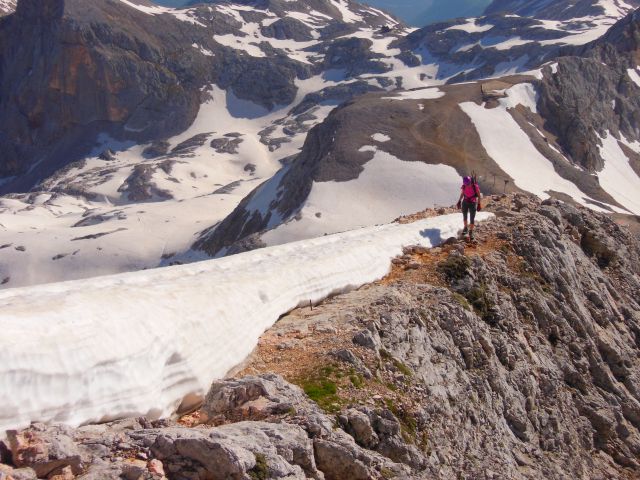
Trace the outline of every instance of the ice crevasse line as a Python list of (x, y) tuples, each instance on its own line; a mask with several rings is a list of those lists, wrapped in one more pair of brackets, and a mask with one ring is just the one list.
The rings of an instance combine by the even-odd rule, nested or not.
[[(204, 394), (213, 380), (222, 377), (251, 353), (260, 335), (282, 315), (297, 306), (380, 279), (389, 272), (391, 259), (400, 254), (403, 246), (416, 244), (430, 247), (457, 233), (461, 224), (459, 215), (446, 215), (403, 225), (395, 224), (367, 228), (263, 249), (215, 260), (173, 267), (0, 291), (0, 432), (25, 426), (34, 421), (59, 422), (75, 426), (129, 416), (145, 415), (156, 418), (172, 414), (184, 400), (194, 400)], [(477, 218), (485, 221), (492, 215), (482, 211)]]

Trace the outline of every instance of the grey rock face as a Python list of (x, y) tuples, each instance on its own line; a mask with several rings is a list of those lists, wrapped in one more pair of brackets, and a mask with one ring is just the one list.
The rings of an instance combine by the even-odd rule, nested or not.
[(638, 98), (640, 88), (630, 79), (627, 69), (636, 67), (640, 58), (640, 20), (636, 14), (630, 14), (614, 26), (605, 36), (582, 49), (581, 56), (561, 57), (554, 75), (549, 68), (544, 70), (544, 77), (539, 86), (540, 95), (538, 103), (542, 115), (545, 119), (547, 128), (557, 136), (560, 144), (575, 162), (593, 172), (602, 170), (604, 163), (599, 152), (600, 139), (609, 133), (618, 138), (622, 135), (631, 142), (640, 139), (640, 104)]
[[(213, 36), (229, 34), (244, 36), (239, 19), (226, 13), (216, 2), (213, 6), (199, 4), (185, 13), (194, 21), (185, 21), (171, 14), (150, 15), (120, 1), (76, 0), (20, 0), (16, 13), (0, 22), (0, 125), (0, 176), (19, 176), (1, 188), (6, 192), (25, 191), (67, 164), (89, 154), (100, 134), (136, 142), (152, 142), (156, 145), (187, 128), (193, 121), (202, 102), (207, 99), (206, 90), (212, 83), (241, 99), (250, 101), (267, 109), (289, 104), (297, 97), (296, 79), (304, 79), (323, 71), (324, 51), (344, 51), (345, 42), (334, 38), (355, 26), (343, 20), (341, 11), (328, 0), (309, 2), (266, 1), (263, 7), (280, 18), (264, 27), (264, 34), (275, 38), (306, 41), (318, 38), (318, 55), (312, 57), (312, 64), (301, 63), (284, 50), (277, 49), (264, 42), (259, 45), (265, 57), (255, 57), (216, 42)], [(349, 7), (363, 18), (357, 25), (377, 27), (389, 19), (376, 10), (349, 3)], [(308, 26), (286, 14), (290, 11), (305, 13), (313, 9), (323, 14), (313, 36)], [(380, 63), (354, 58), (351, 72), (381, 71)], [(242, 22), (257, 22), (266, 19), (265, 12), (241, 10)], [(151, 158), (163, 154), (161, 149), (150, 148), (145, 154)], [(34, 161), (40, 162), (36, 172), (28, 172)]]
[(7, 432), (8, 442), (8, 447), (11, 452), (11, 459), (14, 465), (19, 468), (32, 469), (39, 478), (47, 477), (59, 473), (64, 467), (70, 467), (73, 473), (77, 475), (83, 471), (83, 463), (79, 449), (69, 434), (64, 428), (46, 429), (42, 426), (37, 426), (28, 432), (20, 433), (13, 431)]
[[(441, 467), (438, 474), (431, 461), (426, 469), (438, 478), (450, 478), (462, 467), (473, 477), (484, 478), (486, 469), (500, 472), (507, 478), (565, 478), (568, 471), (597, 478), (624, 477), (623, 470), (639, 471), (636, 456), (640, 438), (633, 405), (639, 405), (634, 379), (640, 372), (635, 356), (640, 280), (633, 273), (640, 261), (637, 239), (605, 216), (551, 200), (542, 209), (536, 201), (523, 197), (514, 202), (510, 215), (494, 224), (509, 247), (486, 255), (463, 256), (454, 248), (440, 267), (449, 284), (446, 289), (410, 284), (401, 285), (361, 315), (379, 332), (383, 348), (414, 372), (426, 386), (426, 394), (419, 400), (424, 410), (416, 419), (433, 440), (428, 444), (451, 470)], [(361, 412), (344, 420), (362, 442), (376, 442)], [(473, 425), (474, 434), (456, 433), (466, 423)], [(591, 448), (604, 454), (602, 462), (590, 454)], [(476, 459), (469, 466), (470, 451), (477, 451)], [(465, 444), (464, 454), (456, 445)], [(526, 464), (528, 474), (519, 468)]]
[(312, 32), (309, 26), (294, 18), (287, 17), (278, 20), (268, 26), (261, 28), (261, 32), (266, 36), (278, 39), (290, 39), (301, 42), (313, 40)]
[(180, 465), (181, 475), (187, 475), (189, 462), (200, 465), (211, 479), (248, 479), (255, 478), (250, 474), (261, 472), (264, 478), (284, 478), (291, 479), (322, 478), (315, 465), (312, 442), (300, 427), (284, 423), (280, 424), (252, 421), (220, 426), (214, 429), (165, 428), (160, 430), (140, 431), (133, 435), (137, 441), (149, 443), (153, 440), (150, 451), (170, 469), (172, 465)]
[[(427, 26), (412, 33), (405, 39), (396, 44), (404, 51), (401, 57), (409, 65), (416, 61), (413, 51), (422, 56), (423, 63), (440, 63), (437, 77), (456, 82), (482, 78), (503, 73), (500, 69), (508, 65), (524, 71), (538, 67), (543, 63), (561, 55), (566, 55), (581, 49), (572, 47), (570, 40), (564, 43), (563, 39), (572, 33), (588, 16), (593, 19), (590, 26), (594, 28), (607, 14), (597, 0), (566, 1), (538, 1), (496, 0), (486, 10), (484, 16), (474, 19), (476, 28), (468, 29), (456, 27), (468, 22), (466, 18)], [(516, 38), (515, 44), (499, 48), (492, 48), (497, 44), (510, 38)], [(546, 19), (561, 23), (561, 28), (547, 28)], [(630, 7), (639, 8), (640, 2), (636, 0), (628, 3)]]

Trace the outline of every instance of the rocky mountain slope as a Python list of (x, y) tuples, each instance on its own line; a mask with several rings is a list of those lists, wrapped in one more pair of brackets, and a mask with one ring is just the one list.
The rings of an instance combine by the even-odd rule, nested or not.
[(15, 11), (16, 1), (18, 0), (1, 0), (0, 3), (0, 16), (8, 15), (14, 11)]
[[(309, 134), (301, 153), (283, 172), (247, 197), (214, 231), (205, 234), (195, 246), (211, 254), (223, 254), (245, 248), (278, 243), (393, 220), (393, 213), (384, 210), (390, 196), (400, 206), (403, 198), (423, 200), (427, 194), (442, 206), (453, 202), (460, 176), (476, 171), (486, 192), (527, 191), (544, 198), (553, 196), (572, 200), (600, 211), (640, 215), (640, 133), (638, 15), (630, 14), (599, 41), (583, 47), (579, 55), (562, 57), (527, 76), (514, 76), (394, 94), (369, 94), (341, 106)], [(350, 216), (345, 215), (345, 205), (349, 205)], [(368, 199), (359, 206), (359, 199)]]
[(523, 72), (535, 68), (554, 57), (574, 51), (579, 47), (602, 36), (615, 22), (640, 6), (637, 0), (624, 1), (619, 0), (544, 1), (534, 0), (496, 0), (487, 7), (484, 17), (460, 19), (428, 26), (412, 33), (397, 45), (412, 61), (437, 65), (435, 78), (447, 78), (452, 82)]
[[(194, 3), (176, 10), (141, 1), (22, 0), (17, 12), (0, 22), (0, 190), (0, 288), (89, 277), (202, 259), (215, 254), (385, 222), (425, 206), (454, 204), (459, 174), (482, 169), (494, 192), (512, 188), (519, 173), (510, 158), (497, 162), (495, 152), (482, 153), (487, 140), (472, 132), (467, 140), (454, 134), (476, 128), (453, 102), (480, 101), (479, 88), (498, 91), (526, 79), (473, 88), (409, 93), (396, 103), (387, 92), (433, 86), (455, 81), (461, 74), (486, 75), (530, 68), (508, 66), (521, 46), (531, 49), (530, 64), (537, 66), (557, 53), (530, 39), (527, 46), (512, 41), (516, 32), (506, 24), (522, 20), (548, 29), (560, 21), (554, 40), (577, 45), (599, 35), (633, 5), (613, 1), (579, 2), (583, 9), (563, 16), (549, 7), (535, 12), (518, 10), (520, 17), (493, 12), (487, 18), (441, 24), (426, 41), (425, 30), (413, 31), (379, 10), (343, 0)], [(547, 88), (550, 101), (540, 105), (540, 122), (557, 115), (558, 122), (536, 127), (545, 135), (527, 134), (560, 171), (552, 189), (603, 209), (633, 210), (634, 198), (612, 197), (611, 191), (635, 191), (634, 176), (625, 171), (615, 178), (632, 179), (620, 190), (614, 178), (607, 187), (571, 164), (598, 170), (602, 165), (595, 136), (580, 131), (594, 124), (602, 137), (601, 117), (612, 117), (608, 107), (615, 98), (619, 115), (631, 120), (608, 118), (604, 124), (615, 133), (620, 127), (630, 141), (621, 154), (612, 142), (606, 153), (621, 161), (634, 150), (634, 84), (614, 86), (618, 78), (636, 79), (637, 70), (629, 63), (627, 74), (581, 71), (592, 67), (576, 66), (559, 75), (563, 83)], [(566, 88), (579, 98), (597, 88), (596, 81), (606, 82), (602, 98), (592, 106), (579, 104), (579, 110), (591, 109), (584, 122), (571, 124), (572, 108), (563, 98)], [(319, 133), (307, 134), (337, 106), (359, 95), (380, 93), (340, 111)], [(532, 106), (534, 92), (526, 85), (512, 93), (500, 114), (522, 102)], [(446, 149), (430, 148), (441, 140), (432, 141), (436, 120), (452, 126)], [(252, 235), (282, 224), (297, 215), (304, 220), (259, 240)], [(458, 58), (446, 44), (462, 46), (478, 41), (486, 43)], [(386, 103), (394, 103), (394, 123), (384, 123)], [(518, 9), (541, 2), (516, 2), (499, 8)], [(574, 87), (571, 75), (586, 76), (586, 84)], [(544, 193), (536, 184), (517, 188)], [(334, 145), (331, 133), (346, 128)], [(527, 155), (539, 162), (538, 154), (527, 147)], [(318, 158), (327, 164), (314, 174)], [(506, 26), (494, 30), (487, 21)], [(406, 162), (419, 156), (428, 162)], [(346, 120), (357, 113), (367, 118)], [(350, 208), (335, 208), (336, 201)]]
[(541, 203), (534, 197), (519, 194), (493, 198), (487, 207), (499, 217), (480, 231), (481, 244), (473, 249), (453, 240), (434, 250), (408, 248), (387, 278), (366, 288), (333, 298), (314, 308), (294, 310), (267, 333), (241, 373), (213, 384), (201, 409), (180, 419), (151, 423), (144, 419), (72, 428), (36, 425), (23, 432), (10, 432), (4, 447), (0, 471), (15, 478), (137, 478), (203, 479), (306, 478), (345, 479), (420, 478), (529, 479), (548, 478), (637, 479), (640, 441), (638, 377), (640, 254), (638, 238), (604, 214), (551, 199)]
[(254, 187), (278, 171), (281, 160), (297, 152), (309, 128), (321, 120), (338, 103), (359, 93), (393, 87), (392, 58), (381, 48), (405, 33), (403, 26), (381, 11), (346, 2), (270, 2), (257, 9), (242, 2), (196, 6), (181, 10), (157, 7), (149, 3), (87, 1), (48, 2), (49, 9), (41, 8), (42, 3), (23, 0), (16, 13), (5, 18), (0, 25), (3, 67), (0, 71), (0, 123), (6, 126), (0, 135), (0, 171), (9, 176), (0, 182), (2, 192), (21, 192), (1, 199), (2, 255), (0, 282), (8, 287), (140, 269), (158, 265), (175, 252), (188, 249), (195, 234), (210, 222), (222, 220)]

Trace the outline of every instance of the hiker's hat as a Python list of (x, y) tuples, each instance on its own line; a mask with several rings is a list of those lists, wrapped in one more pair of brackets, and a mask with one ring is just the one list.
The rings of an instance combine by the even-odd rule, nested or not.
[(470, 185), (472, 181), (471, 177), (467, 176), (466, 175), (463, 179), (463, 185)]

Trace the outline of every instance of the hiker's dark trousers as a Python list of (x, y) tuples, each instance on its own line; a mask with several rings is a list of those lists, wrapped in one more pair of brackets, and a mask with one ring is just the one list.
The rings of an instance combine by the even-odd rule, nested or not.
[(469, 215), (470, 217), (470, 225), (474, 225), (475, 218), (477, 209), (477, 202), (468, 202), (467, 200), (463, 200), (462, 205), (462, 211), (464, 220), (466, 223)]

